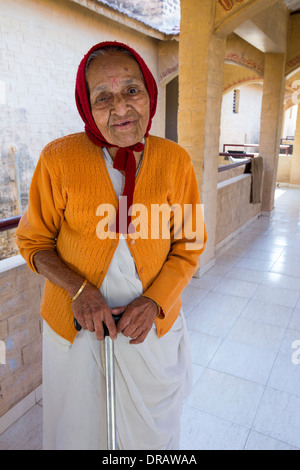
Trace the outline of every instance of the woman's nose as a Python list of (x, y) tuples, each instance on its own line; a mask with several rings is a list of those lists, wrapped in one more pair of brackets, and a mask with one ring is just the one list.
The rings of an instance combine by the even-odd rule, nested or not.
[(113, 112), (120, 116), (127, 114), (128, 110), (128, 105), (125, 98), (121, 95), (117, 95), (114, 97), (113, 106)]

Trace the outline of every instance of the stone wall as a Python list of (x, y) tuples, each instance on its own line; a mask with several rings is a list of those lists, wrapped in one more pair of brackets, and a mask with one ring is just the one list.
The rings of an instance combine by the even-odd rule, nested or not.
[(216, 240), (216, 246), (226, 239), (260, 213), (261, 209), (261, 204), (250, 204), (251, 179), (251, 175), (247, 174), (243, 174), (219, 183), (218, 186), (217, 209)]
[(3, 268), (5, 261), (0, 262), (0, 293), (1, 297), (0, 312), (0, 340), (5, 343), (6, 351), (6, 364), (0, 364), (0, 416), (2, 416), (15, 405), (37, 388), (42, 383), (41, 356), (41, 319), (39, 311), (44, 282), (42, 277), (31, 272), (18, 255), (14, 260), (15, 267), (8, 266)]

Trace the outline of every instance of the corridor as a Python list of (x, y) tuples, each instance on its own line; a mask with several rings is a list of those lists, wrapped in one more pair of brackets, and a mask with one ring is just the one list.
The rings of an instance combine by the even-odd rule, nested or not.
[[(190, 334), (194, 374), (194, 385), (191, 395), (186, 399), (183, 412), (181, 448), (196, 450), (287, 450), (300, 449), (300, 363), (300, 352), (291, 347), (298, 340), (300, 345), (300, 189), (277, 188), (276, 193), (275, 209), (270, 218), (264, 217), (259, 218), (217, 253), (215, 266), (199, 279), (193, 279), (184, 293), (184, 309)], [(42, 445), (42, 404), (37, 404), (0, 436), (0, 450), (39, 450)]]
[(292, 358), (296, 351), (292, 347), (292, 343), (300, 339), (300, 190), (280, 188), (276, 190), (276, 207), (271, 218), (261, 217), (217, 253), (215, 267), (200, 279), (193, 279), (185, 292), (185, 311), (190, 332), (195, 376), (195, 384), (191, 395), (186, 401), (183, 420), (182, 449), (247, 449), (280, 450), (300, 448), (300, 365), (293, 364)]

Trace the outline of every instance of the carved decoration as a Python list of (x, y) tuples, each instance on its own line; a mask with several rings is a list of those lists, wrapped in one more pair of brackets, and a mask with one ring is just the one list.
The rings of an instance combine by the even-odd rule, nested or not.
[(244, 1), (245, 0), (218, 0), (218, 1), (225, 11), (229, 11), (233, 8), (236, 3), (240, 3)]
[(253, 59), (244, 57), (245, 56), (240, 57), (237, 53), (233, 52), (230, 53), (226, 55), (226, 59), (230, 61), (236, 62), (243, 65), (247, 66), (253, 69), (259, 73), (259, 74), (264, 75), (264, 68), (260, 65), (256, 63)]
[(300, 62), (300, 55), (298, 55), (287, 62), (287, 66), (290, 68), (296, 68), (294, 67), (299, 66)]

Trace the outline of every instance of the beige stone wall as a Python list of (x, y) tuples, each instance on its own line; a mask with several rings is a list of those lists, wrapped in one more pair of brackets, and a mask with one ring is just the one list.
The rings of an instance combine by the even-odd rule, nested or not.
[(279, 155), (278, 165), (277, 178), (277, 182), (282, 183), (287, 183), (289, 184), (291, 180), (291, 165), (293, 157), (292, 155), (287, 155), (289, 156), (283, 155)]
[(178, 61), (179, 47), (179, 42), (174, 40), (172, 41), (161, 41), (159, 44), (159, 79), (161, 84), (167, 83), (175, 77), (178, 73), (179, 65)]
[(250, 204), (251, 179), (251, 175), (247, 174), (248, 175), (240, 175), (225, 181), (218, 184), (217, 213), (216, 236), (216, 245), (219, 244), (261, 212), (261, 204)]
[(293, 153), (293, 157), (291, 161), (291, 168), (290, 181), (292, 184), (296, 184), (299, 185), (300, 183), (300, 106), (298, 106), (297, 117), (295, 136), (294, 143)]
[(214, 258), (215, 239), (214, 234), (216, 225), (218, 161), (219, 148), (220, 120), (223, 86), (225, 50), (225, 39), (220, 39), (212, 35), (214, 20), (214, 4), (208, 0), (202, 0), (200, 9), (198, 0), (181, 0), (181, 30), (179, 48), (179, 99), (178, 136), (179, 142), (190, 154), (193, 161), (199, 185), (204, 211), (205, 221), (208, 233), (208, 241), (206, 249), (200, 260), (200, 268), (211, 262)]
[(284, 92), (284, 85), (285, 81), (284, 76), (285, 54), (266, 54), (265, 63), (265, 72), (263, 93), (260, 138), (260, 154), (263, 158), (264, 166), (264, 178), (263, 185), (262, 208), (263, 211), (271, 211), (274, 206), (274, 197), (278, 164), (280, 139), (281, 137), (282, 124)]
[(41, 318), (39, 312), (39, 307), (44, 283), (43, 278), (29, 271), (25, 264), (20, 264), (13, 268), (2, 271), (4, 261), (0, 263), (0, 291), (1, 295), (0, 318), (0, 340), (5, 342), (6, 350), (6, 364), (0, 364), (0, 417), (40, 385), (42, 381), (41, 362)]

